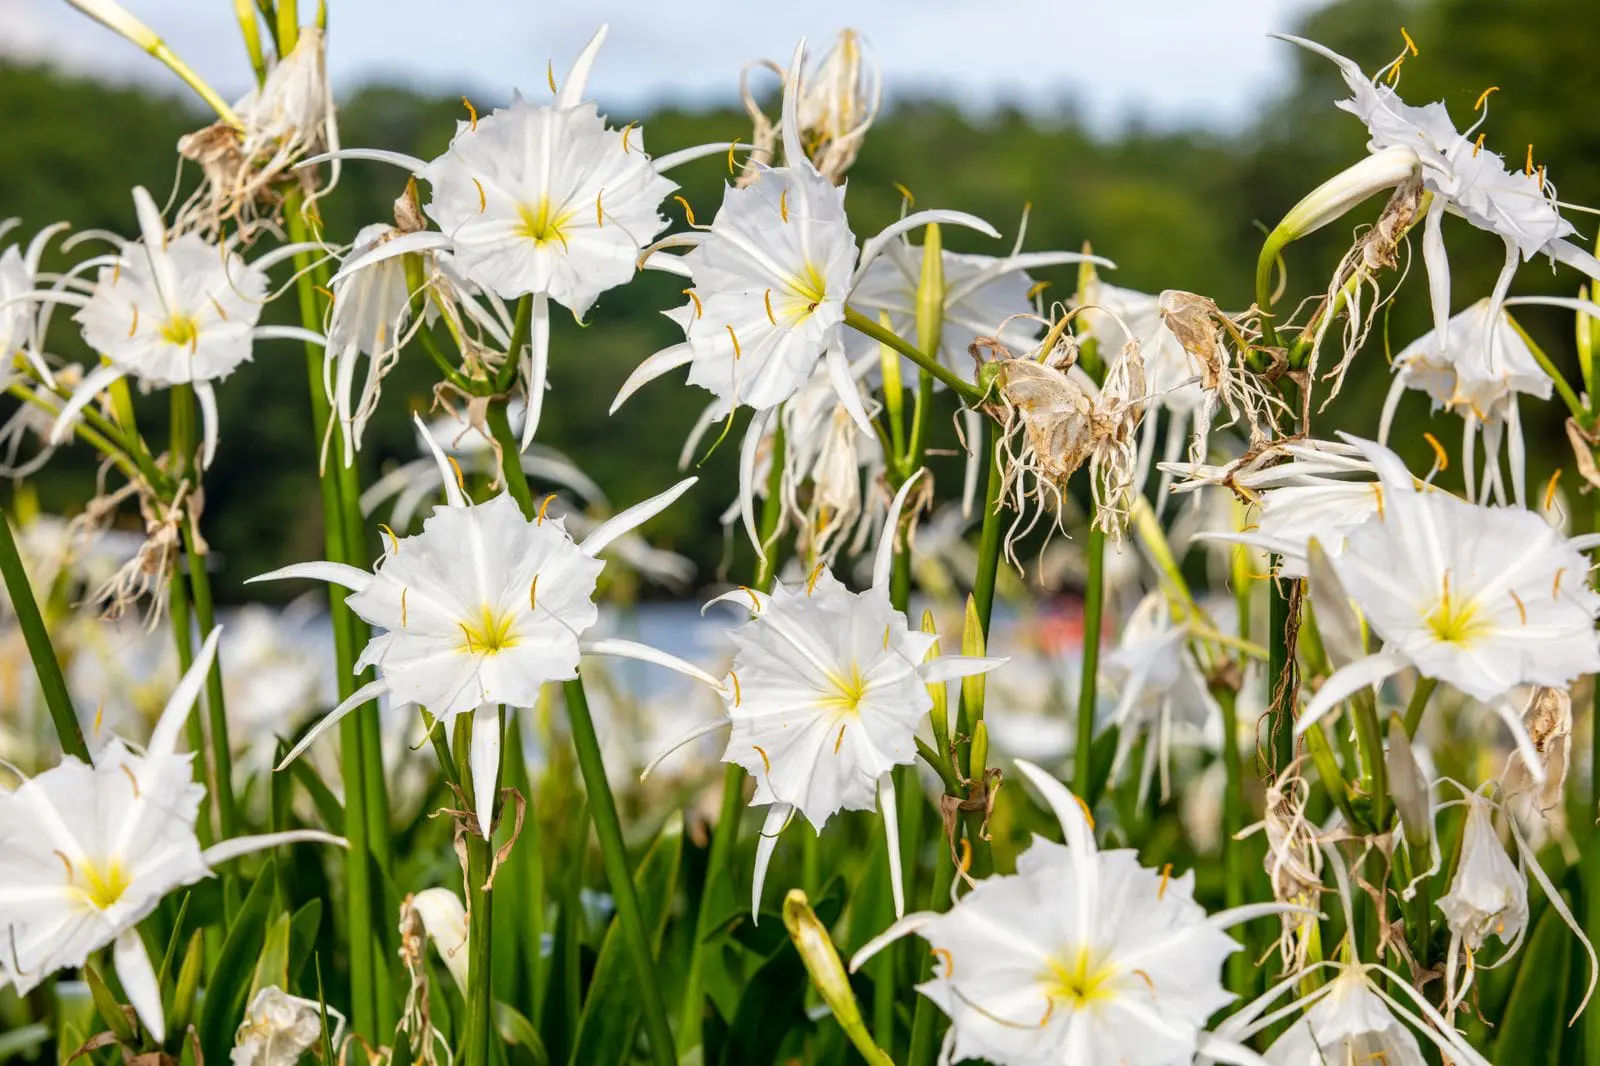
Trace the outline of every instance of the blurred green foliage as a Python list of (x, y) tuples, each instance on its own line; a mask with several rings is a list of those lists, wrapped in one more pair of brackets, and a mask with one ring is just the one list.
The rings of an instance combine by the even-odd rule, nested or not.
[[(975, 211), (1013, 237), (1024, 203), (1031, 204), (1027, 249), (1092, 247), (1120, 265), (1108, 281), (1141, 289), (1185, 288), (1211, 296), (1225, 308), (1244, 309), (1261, 233), (1304, 193), (1361, 156), (1364, 136), (1360, 123), (1331, 105), (1345, 93), (1333, 66), (1284, 44), (1294, 75), (1247, 128), (1230, 133), (1126, 127), (1112, 138), (1093, 134), (1064, 105), (1056, 115), (1003, 110), (977, 119), (940, 100), (901, 101), (873, 130), (849, 179), (849, 208), (857, 234), (871, 234), (901, 210), (897, 181), (910, 187), (918, 205)], [(1600, 5), (1588, 0), (1339, 0), (1293, 27), (1375, 69), (1400, 52), (1403, 23), (1422, 51), (1404, 64), (1401, 89), (1413, 103), (1443, 98), (1463, 127), (1480, 92), (1492, 84), (1487, 145), (1520, 162), (1530, 141), (1568, 202), (1600, 204), (1600, 124), (1593, 119), (1600, 74), (1589, 53), (1600, 36)], [(20, 216), (23, 235), (60, 218), (84, 228), (132, 231), (131, 185), (144, 183), (160, 196), (175, 183), (175, 140), (204, 119), (192, 98), (101, 85), (32, 66), (0, 65), (0, 216)], [(682, 386), (680, 374), (647, 387), (611, 419), (604, 413), (629, 370), (676, 334), (659, 312), (681, 303), (678, 278), (650, 275), (603, 296), (584, 327), (559, 314), (553, 331), (552, 386), (539, 437), (575, 457), (620, 507), (674, 481), (679, 447), (708, 394)], [(322, 540), (303, 356), (297, 343), (269, 342), (221, 390), (223, 442), (206, 488), (205, 534), (220, 558), (222, 595), (237, 595), (242, 578), (292, 560), (320, 557)], [(342, 140), (431, 156), (444, 148), (463, 110), (457, 98), (435, 99), (374, 85), (343, 100)], [(1388, 375), (1382, 363), (1385, 331), (1394, 351), (1429, 326), (1420, 263), (1322, 424), (1371, 433)], [(734, 446), (718, 449), (702, 470), (708, 483), (651, 525), (655, 542), (691, 555), (709, 577), (726, 551), (716, 517), (733, 496)], [(428, 407), (434, 371), (426, 359), (410, 352), (391, 377), (363, 453), (364, 478), (416, 454), (408, 411)], [(365, 223), (388, 220), (404, 176), (392, 168), (357, 162), (323, 204), (329, 241), (347, 240)], [(1290, 300), (1319, 294), (1355, 225), (1375, 218), (1381, 199), (1289, 250)], [(655, 151), (750, 135), (741, 112), (667, 110), (639, 117)], [(1502, 256), (1498, 242), (1454, 220), (1446, 225), (1457, 309), (1488, 292)], [(71, 512), (93, 488), (94, 457), (79, 447), (62, 452), (37, 479), (46, 507)], [(1420, 434), (1428, 428), (1454, 448), (1460, 429), (1443, 417), (1433, 423), (1419, 394), (1410, 394), (1397, 423), (1395, 443), (1420, 461), (1428, 452)], [(1526, 413), (1534, 483), (1563, 459), (1561, 416), (1550, 406)], [(714, 213), (726, 170), (715, 156), (675, 174), (702, 221)], [(1527, 312), (1525, 323), (1565, 367), (1576, 364), (1565, 314)], [(1579, 279), (1536, 262), (1519, 273), (1517, 290), (1573, 293)], [(76, 358), (89, 357), (65, 314), (52, 329), (54, 350)], [(147, 437), (164, 440), (165, 404), (150, 396), (139, 407)], [(991, 251), (995, 242), (953, 231), (946, 238), (956, 250)], [(1057, 295), (1069, 293), (1075, 275), (1065, 269), (1045, 273)], [(287, 321), (292, 299), (269, 312)], [(1586, 234), (1593, 220), (1567, 212)]]

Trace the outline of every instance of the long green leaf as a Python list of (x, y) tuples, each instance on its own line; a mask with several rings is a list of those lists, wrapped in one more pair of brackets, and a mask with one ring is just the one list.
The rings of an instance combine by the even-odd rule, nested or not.
[(1494, 1060), (1497, 1066), (1517, 1066), (1531, 1061), (1530, 1052), (1537, 1048), (1537, 1061), (1559, 1062), (1561, 1042), (1567, 1031), (1568, 998), (1573, 936), (1552, 908), (1546, 908), (1522, 952), (1515, 981), (1494, 1047)]
[(201, 1013), (199, 1032), (204, 1060), (208, 1062), (226, 1061), (236, 1028), (245, 1006), (257, 959), (260, 953), (275, 885), (275, 863), (269, 859), (232, 919), (218, 959), (210, 975)]
[(58, 660), (36, 601), (6, 516), (0, 511), (0, 572), (26, 643), (49, 712), (65, 753), (89, 763), (90, 757)]
[[(610, 1066), (621, 1062), (631, 1046), (641, 1013), (641, 1001), (619, 925), (614, 919), (604, 939), (583, 1010), (570, 1063), (574, 1066)], [(670, 817), (633, 877), (652, 951), (658, 953), (674, 894), (683, 850), (682, 817), (676, 813)]]

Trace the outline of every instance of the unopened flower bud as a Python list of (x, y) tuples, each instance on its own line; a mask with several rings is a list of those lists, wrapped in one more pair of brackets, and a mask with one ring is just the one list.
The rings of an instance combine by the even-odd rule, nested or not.
[(881, 99), (881, 75), (867, 44), (857, 31), (848, 28), (842, 30), (811, 72), (802, 79), (798, 118), (807, 152), (817, 169), (837, 185), (858, 154), (863, 137), (875, 119)]
[(1389, 719), (1388, 746), (1385, 757), (1390, 795), (1399, 814), (1408, 848), (1418, 857), (1426, 857), (1432, 829), (1431, 806), (1429, 800), (1429, 785), (1416, 758), (1401, 719), (1395, 715)]
[(803, 891), (795, 888), (786, 895), (783, 907), (783, 921), (809, 975), (837, 1022), (867, 1061), (875, 1066), (892, 1065), (892, 1059), (874, 1044), (867, 1030), (847, 974), (826, 928), (813, 912)]
[(1268, 245), (1279, 249), (1337, 219), (1377, 192), (1401, 185), (1421, 168), (1417, 153), (1405, 146), (1396, 146), (1368, 156), (1325, 182), (1305, 197), (1286, 214), (1268, 238)]

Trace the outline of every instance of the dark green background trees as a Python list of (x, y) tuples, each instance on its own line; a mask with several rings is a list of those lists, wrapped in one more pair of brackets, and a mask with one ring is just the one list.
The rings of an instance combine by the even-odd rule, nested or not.
[[(1229, 309), (1246, 307), (1261, 231), (1311, 188), (1359, 157), (1365, 136), (1359, 122), (1331, 106), (1345, 92), (1334, 68), (1315, 56), (1295, 54), (1292, 78), (1245, 129), (1232, 133), (1128, 127), (1110, 139), (1090, 133), (1064, 104), (1057, 115), (1006, 111), (975, 120), (944, 100), (903, 101), (875, 126), (850, 179), (850, 213), (857, 233), (871, 233), (899, 212), (898, 181), (910, 187), (919, 204), (975, 211), (1012, 236), (1024, 202), (1033, 205), (1027, 248), (1076, 248), (1086, 241), (1119, 264), (1114, 283), (1149, 290), (1183, 288), (1207, 294)], [(1516, 161), (1531, 143), (1567, 202), (1600, 203), (1600, 69), (1591, 59), (1600, 35), (1600, 6), (1589, 0), (1340, 0), (1293, 28), (1375, 68), (1400, 52), (1402, 23), (1422, 48), (1404, 67), (1402, 90), (1414, 102), (1443, 98), (1463, 126), (1480, 92), (1494, 84), (1487, 145)], [(204, 121), (190, 97), (103, 86), (34, 66), (0, 66), (0, 216), (20, 216), (23, 235), (54, 220), (131, 232), (131, 185), (144, 183), (160, 196), (174, 183), (176, 138)], [(583, 328), (559, 313), (552, 337), (552, 393), (539, 436), (571, 454), (620, 505), (654, 493), (674, 479), (678, 448), (707, 394), (683, 386), (679, 374), (644, 389), (613, 420), (604, 413), (627, 372), (676, 333), (659, 312), (682, 302), (677, 279), (648, 276), (603, 296)], [(321, 553), (314, 442), (308, 434), (303, 357), (294, 343), (269, 341), (221, 390), (223, 441), (207, 485), (205, 533), (221, 559), (224, 594), (254, 572)], [(374, 85), (343, 100), (344, 143), (396, 148), (428, 156), (442, 149), (462, 112), (459, 102)], [(710, 576), (725, 550), (716, 516), (732, 497), (734, 449), (725, 445), (701, 469), (708, 483), (650, 527), (655, 541), (691, 555)], [(406, 358), (390, 377), (362, 459), (369, 479), (383, 465), (415, 455), (409, 411), (428, 406), (434, 370), (425, 358)], [(393, 168), (353, 163), (324, 207), (329, 239), (346, 241), (365, 223), (386, 220), (403, 179)], [(640, 116), (654, 150), (750, 135), (742, 112), (671, 110)], [(1459, 223), (1446, 225), (1458, 308), (1488, 292), (1502, 255), (1499, 243)], [(1387, 377), (1380, 329), (1354, 370), (1329, 423), (1371, 433)], [(1375, 214), (1378, 202), (1289, 251), (1291, 299), (1319, 291), (1355, 225)], [(93, 488), (94, 457), (81, 447), (64, 450), (34, 482), (51, 510), (75, 511)], [(1549, 406), (1525, 411), (1536, 481), (1563, 459), (1561, 416)], [(1386, 327), (1395, 350), (1427, 328), (1426, 291), (1418, 276), (1401, 292)], [(703, 218), (714, 213), (725, 171), (714, 157), (683, 169), (683, 194)], [(1567, 318), (1528, 311), (1523, 321), (1565, 366), (1574, 362)], [(1411, 394), (1396, 425), (1395, 444), (1421, 457), (1430, 420), (1421, 397)], [(1535, 262), (1518, 274), (1517, 289), (1572, 294), (1579, 278)], [(53, 333), (56, 351), (87, 359), (73, 325), (62, 314)], [(147, 433), (160, 440), (167, 411), (153, 396), (139, 408)], [(992, 251), (980, 237), (952, 232), (947, 239), (957, 249)], [(1074, 283), (1070, 270), (1045, 273), (1063, 295)], [(1452, 443), (1459, 430), (1441, 418), (1432, 431)], [(1567, 212), (1587, 236), (1594, 219)], [(960, 99), (959, 75), (947, 91)]]

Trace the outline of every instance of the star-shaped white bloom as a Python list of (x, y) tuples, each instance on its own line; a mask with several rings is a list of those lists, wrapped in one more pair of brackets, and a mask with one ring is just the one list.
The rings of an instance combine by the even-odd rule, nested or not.
[(60, 443), (77, 413), (113, 382), (131, 376), (145, 391), (190, 383), (200, 404), (204, 431), (203, 467), (213, 459), (218, 433), (214, 385), (251, 357), (254, 340), (272, 337), (294, 337), (320, 343), (322, 336), (296, 327), (256, 326), (268, 291), (267, 267), (303, 249), (303, 245), (286, 245), (248, 264), (227, 244), (212, 244), (194, 232), (169, 233), (150, 194), (140, 186), (133, 195), (142, 238), (127, 242), (101, 266), (91, 294), (87, 298), (66, 292), (39, 293), (40, 298), (80, 306), (74, 317), (82, 326), (84, 339), (107, 360), (84, 376), (55, 420), (51, 443)]
[(1416, 483), (1396, 455), (1376, 444), (1346, 438), (1359, 445), (1381, 474), (1381, 507), (1348, 535), (1343, 552), (1331, 558), (1339, 582), (1384, 645), (1382, 650), (1340, 668), (1319, 688), (1295, 727), (1302, 734), (1348, 696), (1410, 667), (1493, 707), (1511, 729), (1531, 769), (1540, 762), (1509, 694), (1516, 685), (1534, 684), (1567, 689), (1576, 677), (1600, 670), (1600, 650), (1594, 627), (1600, 599), (1587, 585), (1588, 560), (1580, 553), (1590, 541), (1566, 538), (1535, 513), (1513, 508), (1480, 506)]
[(117, 737), (98, 750), (91, 765), (67, 755), (60, 764), (0, 794), (0, 935), (6, 948), (0, 955), (0, 980), (24, 995), (57, 970), (82, 967), (90, 954), (111, 944), (118, 978), (145, 1028), (159, 1041), (166, 1035), (160, 993), (152, 963), (135, 928), (171, 890), (211, 877), (214, 866), (242, 854), (295, 841), (344, 843), (343, 839), (308, 830), (235, 838), (202, 849), (194, 828), (206, 789), (193, 781), (192, 753), (176, 753), (177, 737), (210, 671), (221, 629), (212, 631), (192, 666), (173, 691), (147, 746), (141, 752)]
[(364, 648), (355, 668), (377, 667), (379, 678), (361, 687), (320, 721), (283, 761), (288, 763), (350, 711), (384, 694), (396, 703), (420, 705), (438, 720), (474, 713), (471, 761), (480, 828), (488, 834), (500, 760), (499, 706), (534, 707), (544, 683), (577, 677), (580, 654), (615, 654), (669, 666), (718, 688), (718, 680), (675, 657), (626, 640), (584, 638), (599, 616), (593, 596), (603, 564), (594, 557), (610, 543), (663, 510), (696, 483), (693, 477), (597, 526), (581, 543), (574, 541), (561, 518), (526, 517), (508, 492), (480, 504), (469, 504), (444, 453), (429, 435), (448, 504), (435, 508), (419, 535), (391, 539), (389, 548), (372, 573), (332, 561), (295, 564), (253, 579), (314, 578), (349, 588), (348, 606), (379, 632)]
[(1220, 982), (1223, 963), (1240, 946), (1225, 930), (1251, 918), (1299, 910), (1280, 904), (1251, 905), (1209, 917), (1193, 896), (1194, 877), (1142, 867), (1133, 850), (1099, 851), (1082, 801), (1038, 767), (1019, 759), (1016, 766), (1039, 790), (1062, 825), (1065, 845), (1039, 838), (1018, 858), (1016, 875), (987, 877), (945, 913), (924, 912), (907, 915), (852, 958), (853, 971), (888, 943), (913, 931), (927, 941), (938, 963), (934, 977), (917, 987), (952, 1019), (940, 1062), (979, 1058), (1007, 1066), (1055, 1066), (1095, 1063), (1166, 1066), (1206, 1053), (1226, 1062), (1254, 1061), (1247, 1049), (1204, 1032), (1208, 1017), (1233, 998)]
[(398, 152), (364, 149), (338, 151), (313, 159), (372, 159), (401, 166), (432, 185), (432, 196), (423, 208), (441, 231), (415, 233), (345, 263), (341, 276), (408, 252), (446, 248), (466, 281), (508, 299), (531, 294), (530, 354), (510, 353), (521, 361), (530, 408), (521, 443), (530, 443), (539, 423), (548, 370), (549, 302), (553, 300), (582, 318), (601, 294), (632, 279), (641, 253), (667, 224), (658, 207), (677, 186), (661, 175), (679, 164), (730, 149), (728, 142), (703, 145), (651, 159), (637, 124), (614, 130), (584, 96), (588, 77), (608, 30), (603, 25), (578, 57), (550, 105), (533, 105), (517, 94), (508, 107), (460, 122), (447, 152), (430, 162)]
[(726, 187), (720, 210), (707, 229), (673, 238), (671, 243), (694, 245), (685, 256), (654, 255), (647, 265), (688, 277), (690, 303), (668, 314), (685, 329), (685, 341), (656, 353), (639, 366), (624, 384), (612, 406), (613, 411), (642, 385), (676, 368), (689, 365), (689, 381), (736, 405), (768, 411), (800, 391), (823, 360), (842, 403), (866, 432), (872, 432), (853, 380), (842, 333), (847, 303), (873, 263), (900, 234), (931, 222), (949, 222), (999, 236), (987, 223), (963, 212), (923, 211), (907, 215), (867, 241), (859, 252), (844, 209), (844, 186), (835, 187), (808, 159), (801, 142), (797, 110), (805, 41), (801, 42), (790, 65), (784, 89), (782, 129), (785, 166), (756, 165), (755, 179), (743, 187)]
[(693, 729), (667, 752), (715, 729), (732, 726), (723, 761), (742, 765), (757, 781), (752, 805), (769, 807), (756, 858), (752, 910), (758, 913), (763, 881), (779, 834), (797, 810), (818, 830), (839, 810), (883, 810), (897, 913), (904, 910), (891, 769), (916, 760), (915, 731), (934, 703), (927, 686), (992, 670), (1004, 659), (957, 656), (926, 657), (938, 638), (914, 628), (888, 598), (894, 532), (913, 478), (905, 483), (891, 505), (875, 562), (873, 584), (862, 593), (851, 592), (820, 565), (803, 588), (776, 586), (770, 595), (744, 588), (713, 599), (748, 606), (753, 620), (730, 634), (738, 650), (723, 689), (727, 715)]

